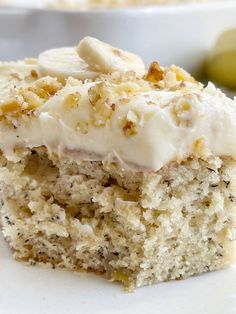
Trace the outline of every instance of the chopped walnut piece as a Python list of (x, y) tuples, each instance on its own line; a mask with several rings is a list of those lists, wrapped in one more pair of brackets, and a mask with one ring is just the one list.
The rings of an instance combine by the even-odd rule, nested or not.
[(121, 124), (123, 131), (125, 135), (125, 136), (129, 137), (134, 135), (138, 133), (138, 130), (140, 126), (140, 118), (138, 115), (138, 114), (131, 110), (129, 110), (125, 119), (124, 118)]
[(153, 62), (150, 66), (147, 75), (143, 78), (147, 81), (153, 84), (153, 88), (163, 89), (168, 90), (174, 91), (179, 90), (185, 93), (189, 91), (196, 90), (196, 91), (201, 90), (203, 86), (198, 82), (187, 72), (181, 68), (174, 65), (166, 68), (163, 68), (159, 66), (158, 62)]
[(65, 96), (64, 103), (64, 107), (67, 109), (73, 109), (78, 107), (80, 99), (81, 99), (81, 94), (78, 92), (73, 92), (75, 93), (71, 93)]
[(11, 113), (16, 112), (22, 110), (22, 106), (24, 101), (22, 97), (16, 97), (5, 101), (0, 104), (0, 116), (2, 116)]
[(118, 96), (132, 93), (151, 90), (152, 88), (149, 82), (139, 77), (137, 77), (137, 74), (133, 71), (130, 71), (126, 72), (118, 72), (112, 73), (109, 75), (101, 75), (97, 80), (110, 83), (112, 87), (109, 89), (113, 89), (113, 95), (114, 93), (118, 95)]
[(30, 110), (31, 110), (35, 109), (43, 104), (43, 102), (42, 98), (41, 98), (36, 94), (30, 91), (24, 91), (24, 93), (22, 93), (22, 95), (24, 99), (27, 104), (27, 108), (25, 109)]
[(31, 74), (30, 72), (32, 78), (37, 79), (38, 79), (39, 75), (36, 70), (32, 69), (34, 70), (31, 70)]
[(174, 118), (177, 126), (188, 127), (191, 125), (191, 121), (190, 116), (186, 113), (190, 112), (192, 107), (190, 103), (186, 101), (182, 102), (177, 101), (173, 106), (171, 111)]
[(104, 91), (105, 83), (99, 83), (89, 88), (88, 93), (89, 99), (92, 106), (95, 107), (98, 101), (102, 99), (104, 96)]
[(36, 94), (40, 97), (44, 99), (48, 99), (49, 97), (54, 95), (62, 88), (62, 84), (55, 78), (49, 77), (43, 77), (34, 82), (28, 89)]
[(170, 71), (175, 73), (176, 79), (178, 81), (188, 82), (192, 83), (196, 83), (196, 81), (188, 72), (181, 68), (174, 65), (172, 65), (167, 69)]
[(163, 80), (164, 76), (164, 72), (157, 61), (153, 61), (155, 62), (152, 62), (148, 70), (148, 72), (146, 76), (145, 77), (146, 80), (153, 83), (157, 83), (162, 80)]
[(94, 106), (94, 111), (92, 115), (92, 122), (94, 126), (99, 127), (105, 126), (110, 120), (112, 116), (113, 111), (112, 107), (112, 103), (110, 106), (110, 104), (105, 102), (103, 103), (99, 102), (95, 108)]
[(110, 99), (111, 95), (111, 86), (104, 82), (100, 82), (90, 88), (88, 92), (90, 102), (92, 106), (93, 110), (92, 117), (91, 117), (93, 125), (99, 127), (105, 126), (110, 120), (115, 109), (115, 107), (114, 103), (112, 103)]
[(170, 65), (172, 66), (166, 68), (164, 72), (164, 76), (163, 80), (158, 83), (160, 84), (158, 84), (160, 88), (169, 90), (174, 91), (179, 90), (184, 92), (184, 93), (195, 90), (197, 91), (202, 89), (203, 85), (198, 82), (187, 72), (181, 68), (174, 65)]
[(17, 119), (23, 116), (31, 114), (35, 109), (43, 104), (47, 100), (57, 92), (62, 86), (55, 78), (45, 77), (46, 78), (41, 78), (29, 84), (26, 84), (21, 87), (17, 86), (17, 85), (13, 88), (8, 96), (9, 98), (4, 101), (0, 103), (0, 111), (1, 121), (4, 121), (8, 124), (13, 124), (15, 127), (17, 124)]

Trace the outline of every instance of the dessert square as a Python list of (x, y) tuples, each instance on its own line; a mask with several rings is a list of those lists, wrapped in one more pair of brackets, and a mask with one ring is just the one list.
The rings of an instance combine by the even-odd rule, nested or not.
[(94, 38), (86, 37), (76, 47), (58, 48), (43, 52), (38, 58), (0, 64), (0, 179), (1, 219), (2, 231), (16, 259), (33, 265), (40, 264), (77, 271), (82, 270), (97, 272), (110, 280), (121, 281), (128, 290), (158, 282), (185, 278), (226, 267), (235, 261), (236, 219), (236, 148), (234, 144), (236, 136), (236, 113), (235, 100), (229, 99), (210, 82), (206, 88), (182, 69), (175, 66), (164, 68), (154, 61), (146, 72), (143, 62), (138, 56), (113, 47)]

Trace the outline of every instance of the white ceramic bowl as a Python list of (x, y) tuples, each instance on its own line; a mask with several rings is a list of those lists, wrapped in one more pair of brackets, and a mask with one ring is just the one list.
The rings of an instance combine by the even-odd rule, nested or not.
[(0, 10), (0, 60), (10, 60), (30, 56), (35, 56), (43, 50), (53, 47), (76, 45), (81, 38), (87, 35), (93, 36), (117, 46), (134, 52), (142, 56), (147, 64), (156, 59), (164, 65), (174, 63), (182, 66), (191, 71), (195, 70), (201, 63), (206, 53), (210, 49), (218, 35), (226, 29), (236, 27), (236, 0), (230, 1), (223, 0), (215, 3), (180, 5), (146, 7), (98, 11), (81, 12), (77, 11), (59, 11), (35, 8), (6, 8)]

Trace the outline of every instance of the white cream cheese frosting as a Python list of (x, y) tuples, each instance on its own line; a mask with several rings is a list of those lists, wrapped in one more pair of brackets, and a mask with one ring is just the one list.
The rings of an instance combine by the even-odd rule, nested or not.
[[(172, 161), (179, 161), (196, 154), (213, 154), (219, 156), (228, 156), (236, 158), (236, 101), (229, 99), (211, 84), (200, 92), (184, 93), (180, 91), (170, 91), (160, 90), (138, 91), (124, 102), (122, 98), (118, 98), (114, 94), (112, 99), (115, 109), (107, 122), (101, 126), (94, 125), (93, 120), (94, 109), (89, 98), (89, 90), (99, 82), (80, 84), (76, 86), (67, 85), (35, 111), (34, 117), (22, 120), (17, 127), (11, 128), (2, 123), (0, 125), (1, 138), (0, 147), (8, 159), (15, 159), (14, 147), (32, 147), (44, 145), (48, 148), (49, 152), (53, 152), (59, 155), (67, 155), (77, 159), (102, 160), (115, 158), (123, 164), (155, 171)], [(68, 95), (80, 95), (80, 99), (75, 107), (68, 108), (65, 104)], [(133, 127), (134, 131), (127, 134), (125, 124), (128, 120), (128, 125)]]
[[(164, 69), (154, 61), (146, 74), (142, 60), (135, 55), (103, 43), (92, 37), (85, 37), (79, 44), (78, 49), (72, 48), (53, 49), (43, 53), (38, 60), (28, 60), (20, 62), (0, 64), (0, 149), (9, 160), (17, 160), (19, 149), (47, 146), (48, 152), (78, 160), (118, 160), (122, 166), (155, 171), (172, 161), (180, 162), (191, 156), (205, 157), (211, 155), (236, 157), (236, 101), (228, 98), (211, 83), (205, 89), (183, 70), (174, 66)], [(84, 78), (91, 79), (90, 74), (96, 64), (96, 77), (89, 81)], [(86, 62), (82, 57), (86, 53)], [(60, 66), (60, 76), (57, 70)], [(68, 77), (73, 75), (77, 78)]]

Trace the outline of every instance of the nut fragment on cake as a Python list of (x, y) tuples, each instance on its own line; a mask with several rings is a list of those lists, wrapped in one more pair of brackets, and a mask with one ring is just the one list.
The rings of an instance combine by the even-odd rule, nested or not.
[[(130, 54), (99, 42), (95, 39), (83, 39), (83, 51), (89, 52), (85, 61), (77, 48), (63, 48), (51, 50), (40, 55), (38, 61), (31, 63), (25, 61), (0, 64), (0, 189), (1, 207), (0, 212), (2, 231), (16, 259), (33, 264), (46, 264), (52, 267), (91, 271), (102, 274), (108, 279), (122, 282), (129, 289), (164, 281), (181, 279), (226, 267), (235, 261), (236, 223), (236, 101), (228, 98), (210, 83), (205, 87), (196, 81), (185, 71), (175, 66), (163, 68), (156, 62), (152, 64), (149, 70), (145, 70), (141, 59), (122, 58), (117, 69), (108, 70), (111, 59)], [(106, 58), (101, 58), (101, 49), (106, 49)], [(96, 68), (92, 63), (94, 55), (96, 60)], [(58, 63), (64, 65), (56, 72)]]

